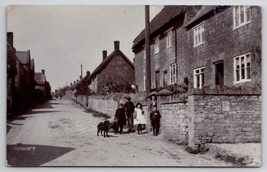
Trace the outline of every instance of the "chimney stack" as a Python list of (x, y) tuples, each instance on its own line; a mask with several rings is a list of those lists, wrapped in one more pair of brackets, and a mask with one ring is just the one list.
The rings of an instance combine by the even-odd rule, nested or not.
[(115, 51), (119, 51), (120, 49), (120, 42), (118, 41), (114, 41), (114, 49)]
[(87, 71), (86, 74), (89, 78), (90, 75), (90, 71)]
[(103, 59), (104, 61), (107, 56), (107, 50), (103, 50), (102, 52), (103, 56)]
[(13, 45), (13, 32), (7, 32), (7, 41), (12, 47)]
[(45, 71), (46, 70), (42, 69), (42, 74), (45, 75)]

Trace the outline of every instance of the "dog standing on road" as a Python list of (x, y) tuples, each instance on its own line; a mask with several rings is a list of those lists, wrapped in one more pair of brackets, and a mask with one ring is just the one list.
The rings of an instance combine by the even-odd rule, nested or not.
[(110, 127), (110, 123), (107, 119), (106, 121), (102, 122), (99, 123), (97, 127), (97, 136), (99, 136), (99, 133), (100, 131), (102, 136), (104, 131), (104, 137), (110, 137), (108, 135), (108, 131)]

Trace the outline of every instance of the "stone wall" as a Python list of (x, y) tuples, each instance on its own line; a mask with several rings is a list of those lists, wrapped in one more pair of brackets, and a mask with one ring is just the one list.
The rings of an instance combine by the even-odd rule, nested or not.
[(162, 132), (167, 139), (176, 141), (179, 143), (187, 143), (188, 141), (188, 126), (190, 121), (189, 114), (188, 103), (186, 102), (177, 102), (175, 103), (168, 103), (162, 104), (161, 116), (162, 116), (161, 120)]
[(258, 95), (209, 95), (193, 95), (189, 96), (189, 101), (191, 121), (189, 127), (189, 145), (193, 146), (202, 142), (203, 143), (209, 142), (218, 143), (234, 143), (257, 142), (261, 142), (261, 97)]

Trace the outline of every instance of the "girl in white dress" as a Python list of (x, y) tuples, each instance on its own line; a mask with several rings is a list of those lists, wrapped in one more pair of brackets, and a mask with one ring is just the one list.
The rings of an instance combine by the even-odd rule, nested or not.
[(144, 114), (144, 111), (142, 109), (142, 105), (141, 103), (137, 103), (135, 110), (135, 116), (134, 114), (135, 118), (134, 121), (134, 125), (137, 125), (138, 134), (142, 133), (142, 125), (144, 125), (145, 127), (146, 121)]

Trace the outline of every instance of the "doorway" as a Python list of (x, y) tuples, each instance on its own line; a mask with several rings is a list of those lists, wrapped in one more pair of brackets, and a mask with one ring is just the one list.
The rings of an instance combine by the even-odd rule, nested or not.
[(215, 63), (215, 85), (218, 86), (223, 86), (224, 84), (224, 65), (223, 61), (222, 61)]

